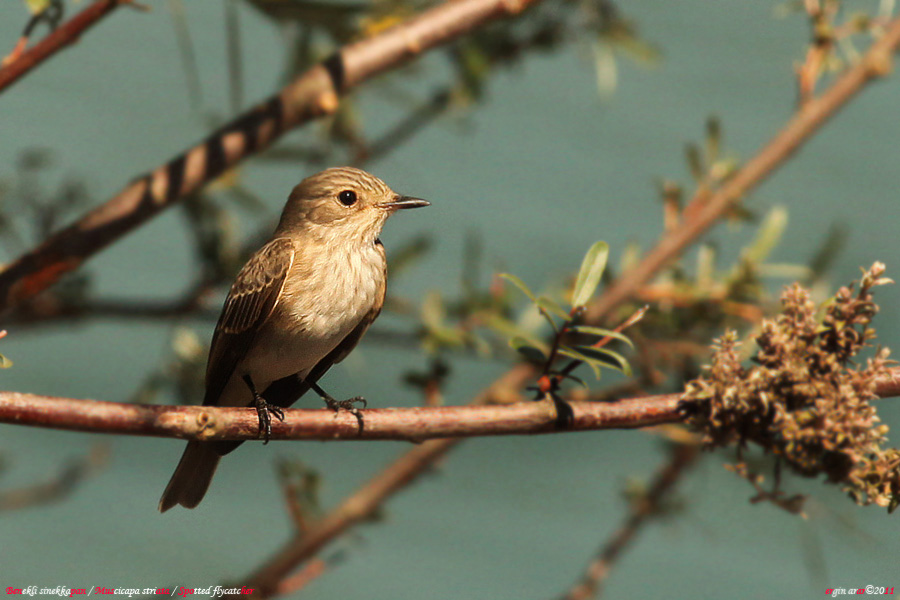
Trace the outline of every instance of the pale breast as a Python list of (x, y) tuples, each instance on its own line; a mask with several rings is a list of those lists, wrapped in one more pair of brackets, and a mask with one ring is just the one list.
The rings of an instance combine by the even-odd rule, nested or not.
[(254, 378), (261, 380), (260, 385), (296, 373), (304, 374), (336, 347), (360, 322), (380, 299), (385, 273), (385, 260), (382, 248), (373, 244), (352, 247), (344, 246), (314, 253), (300, 252), (273, 314), (257, 338), (245, 361)]

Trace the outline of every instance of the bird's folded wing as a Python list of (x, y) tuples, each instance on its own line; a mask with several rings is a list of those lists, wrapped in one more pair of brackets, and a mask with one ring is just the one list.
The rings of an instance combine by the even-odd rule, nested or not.
[(216, 405), (235, 368), (248, 351), (258, 330), (272, 313), (280, 298), (289, 272), (295, 257), (294, 245), (289, 238), (277, 238), (269, 242), (253, 255), (238, 274), (227, 297), (212, 339), (206, 377), (206, 393), (203, 405)]

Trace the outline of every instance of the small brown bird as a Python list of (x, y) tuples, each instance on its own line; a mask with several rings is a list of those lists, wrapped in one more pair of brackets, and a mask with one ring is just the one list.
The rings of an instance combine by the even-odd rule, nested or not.
[[(257, 407), (261, 433), (268, 440), (271, 430), (270, 413), (283, 420), (282, 407), (288, 407), (312, 387), (332, 409), (349, 408), (362, 398), (338, 402), (316, 385), (319, 378), (334, 364), (344, 359), (360, 340), (383, 306), (386, 287), (386, 261), (379, 235), (387, 218), (398, 209), (428, 206), (428, 201), (396, 194), (379, 178), (351, 167), (329, 169), (304, 179), (291, 193), (272, 239), (248, 260), (232, 285), (213, 335), (206, 373), (206, 390), (203, 405)], [(158, 505), (162, 513), (177, 504), (193, 509), (203, 499), (220, 459), (242, 442), (208, 442), (190, 441)]]

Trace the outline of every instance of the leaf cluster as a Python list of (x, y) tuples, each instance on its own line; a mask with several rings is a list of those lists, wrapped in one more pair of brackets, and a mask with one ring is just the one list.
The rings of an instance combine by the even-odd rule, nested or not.
[[(510, 346), (524, 356), (526, 360), (542, 366), (544, 375), (549, 377), (546, 392), (555, 390), (562, 379), (572, 379), (583, 384), (581, 380), (571, 375), (572, 371), (582, 364), (589, 366), (597, 379), (601, 378), (601, 368), (613, 368), (631, 377), (631, 368), (627, 360), (620, 354), (603, 346), (614, 338), (631, 344), (629, 339), (617, 331), (580, 324), (580, 317), (599, 285), (608, 260), (609, 247), (605, 242), (597, 241), (585, 254), (571, 293), (570, 310), (566, 310), (555, 300), (546, 296), (538, 296), (519, 278), (510, 274), (500, 275), (521, 291), (535, 306), (554, 332), (553, 340), (549, 345), (521, 335), (514, 336), (509, 341)], [(555, 368), (555, 362), (564, 356), (572, 361), (563, 368)]]

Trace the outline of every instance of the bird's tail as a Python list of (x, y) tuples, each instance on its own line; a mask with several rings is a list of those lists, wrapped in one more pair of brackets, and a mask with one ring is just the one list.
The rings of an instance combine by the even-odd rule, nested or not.
[(215, 449), (214, 444), (206, 442), (190, 441), (187, 446), (181, 459), (161, 498), (158, 507), (161, 513), (178, 504), (190, 509), (196, 507), (203, 498), (209, 486), (221, 456)]

